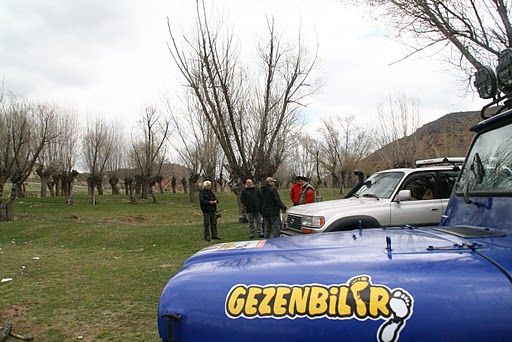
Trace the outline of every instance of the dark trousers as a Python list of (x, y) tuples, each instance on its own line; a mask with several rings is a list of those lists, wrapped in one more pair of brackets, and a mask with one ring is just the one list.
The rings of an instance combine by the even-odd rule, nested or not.
[[(217, 230), (217, 222), (216, 213), (214, 212), (203, 212), (204, 224), (204, 238), (205, 240), (209, 240), (212, 238), (216, 238), (218, 237)], [(210, 233), (210, 229), (211, 231), (211, 236)]]
[(272, 237), (275, 238), (280, 236), (281, 225), (282, 225), (281, 221), (280, 216), (275, 216), (273, 217), (265, 217), (263, 218), (264, 228), (264, 237), (267, 239)]

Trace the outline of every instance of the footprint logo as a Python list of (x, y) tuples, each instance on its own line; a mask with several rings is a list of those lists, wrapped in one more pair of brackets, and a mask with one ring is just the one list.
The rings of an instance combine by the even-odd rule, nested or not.
[(389, 320), (384, 323), (379, 329), (378, 334), (378, 340), (382, 342), (390, 342), (398, 340), (400, 332), (404, 327), (407, 319), (412, 314), (413, 304), (413, 298), (408, 292), (402, 289), (394, 289), (392, 292), (389, 304), (392, 314)]

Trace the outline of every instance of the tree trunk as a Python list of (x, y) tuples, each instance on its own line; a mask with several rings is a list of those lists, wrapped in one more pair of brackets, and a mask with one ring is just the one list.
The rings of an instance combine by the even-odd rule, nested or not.
[(137, 195), (141, 195), (142, 189), (142, 183), (143, 181), (142, 176), (138, 175), (137, 175), (135, 177), (135, 194)]
[(66, 201), (66, 204), (69, 206), (73, 206), (73, 183), (69, 183), (68, 188), (68, 193)]
[(55, 192), (54, 188), (55, 184), (52, 177), (52, 179), (49, 179), (47, 183), (48, 190), (50, 191), (50, 197), (55, 197)]
[(101, 180), (96, 183), (96, 187), (98, 191), (98, 195), (103, 195), (103, 184)]
[(152, 199), (152, 203), (157, 203), (157, 198), (154, 191), (154, 187), (151, 185), (149, 185), (148, 190), (150, 195)]
[(177, 183), (176, 178), (173, 174), (171, 181), (172, 193), (176, 193), (176, 187)]
[(66, 203), (68, 206), (72, 206), (74, 202), (73, 193), (74, 182), (76, 178), (79, 173), (75, 170), (72, 170), (69, 174), (68, 172), (67, 180), (67, 184), (66, 186), (67, 190)]
[(94, 184), (92, 184), (91, 189), (91, 203), (92, 205), (96, 205), (97, 203), (96, 189), (96, 185)]
[(131, 178), (125, 177), (124, 180), (125, 195), (128, 195), (129, 193), (129, 186), (131, 186), (131, 182), (132, 182)]
[(136, 195), (132, 184), (131, 183), (129, 187), (130, 199), (130, 203), (132, 204), (136, 204)]
[(109, 183), (111, 187), (112, 191), (112, 195), (116, 195), (119, 194), (119, 189), (117, 185), (119, 181), (120, 180), (116, 177), (113, 176), (109, 178)]
[(181, 181), (184, 193), (187, 193), (187, 183), (185, 178), (184, 177)]
[(61, 180), (62, 176), (60, 175), (56, 175), (54, 176), (55, 188), (55, 194), (56, 196), (60, 196), (62, 195), (61, 188)]
[(19, 187), (20, 189), (21, 185), (17, 183), (13, 183), (12, 186), (11, 193), (8, 200), (4, 203), (0, 201), (0, 221), (10, 221), (14, 220), (13, 205), (16, 198), (16, 194), (20, 192)]
[[(25, 198), (26, 196), (26, 187), (24, 183), (21, 184), (15, 187), (16, 189), (16, 197), (19, 198)], [(13, 188), (14, 190), (14, 185)]]
[(244, 223), (245, 221), (245, 209), (240, 199), (243, 186), (240, 182), (235, 182), (230, 184), (231, 190), (235, 195), (237, 200), (238, 209), (239, 215), (238, 214), (239, 219), (239, 223)]
[(35, 170), (36, 174), (40, 177), (41, 186), (40, 191), (40, 196), (41, 198), (45, 198), (47, 197), (47, 193), (48, 181), (50, 177), (50, 173), (45, 170), (42, 166), (40, 166)]
[(14, 218), (12, 207), (12, 204), (6, 203), (0, 203), (0, 221), (12, 221)]

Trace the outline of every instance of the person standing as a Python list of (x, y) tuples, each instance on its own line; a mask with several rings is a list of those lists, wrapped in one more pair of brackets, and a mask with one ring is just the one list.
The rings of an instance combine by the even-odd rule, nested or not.
[(214, 193), (211, 190), (211, 182), (206, 180), (203, 184), (203, 189), (200, 191), (199, 198), (201, 210), (203, 214), (204, 224), (204, 239), (211, 242), (210, 235), (212, 239), (219, 239), (217, 231), (217, 216), (216, 218), (217, 205), (219, 202), (216, 198)]
[(265, 238), (275, 237), (279, 237), (282, 224), (280, 217), (280, 210), (286, 211), (286, 206), (282, 202), (276, 188), (276, 179), (267, 176), (265, 185), (262, 186), (260, 191), (261, 195), (261, 211), (264, 223), (264, 234)]
[(290, 198), (294, 206), (299, 205), (300, 200), (301, 184), (299, 184), (299, 180), (298, 177), (294, 177), (292, 180), (292, 185), (290, 191)]
[(299, 182), (301, 189), (300, 188), (299, 204), (306, 204), (315, 202), (316, 193), (315, 189), (312, 185), (308, 183), (308, 179), (305, 177), (300, 176), (302, 177), (297, 177), (299, 180)]
[(240, 199), (246, 210), (246, 216), (249, 222), (249, 239), (254, 239), (256, 231), (258, 234), (259, 238), (263, 238), (262, 217), (260, 211), (260, 194), (259, 190), (254, 185), (252, 179), (246, 179), (245, 187), (242, 191)]
[(316, 192), (313, 186), (309, 183), (307, 178), (301, 176), (296, 178), (299, 179), (299, 183), (301, 187), (301, 189), (299, 199), (299, 204), (306, 204), (315, 202)]

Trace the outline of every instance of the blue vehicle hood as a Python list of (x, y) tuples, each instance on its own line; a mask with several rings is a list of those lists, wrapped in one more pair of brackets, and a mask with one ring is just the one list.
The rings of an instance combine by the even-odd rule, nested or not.
[(164, 341), (169, 335), (167, 314), (181, 315), (172, 330), (177, 341), (217, 340), (228, 341), (250, 340), (255, 341), (357, 340), (361, 341), (426, 340), (509, 340), (512, 333), (512, 286), (508, 273), (512, 268), (512, 241), (507, 235), (491, 238), (465, 239), (429, 228), (415, 229), (408, 228), (386, 229), (381, 228), (214, 245), (199, 252), (187, 260), (182, 268), (164, 287), (159, 306), (159, 332)]

